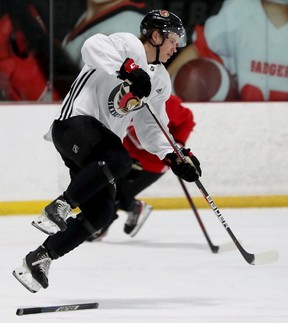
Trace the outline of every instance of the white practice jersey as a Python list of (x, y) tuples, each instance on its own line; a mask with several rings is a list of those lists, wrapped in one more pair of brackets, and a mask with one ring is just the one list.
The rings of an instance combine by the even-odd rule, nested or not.
[(278, 28), (268, 19), (260, 0), (226, 0), (218, 14), (209, 18), (205, 23), (204, 34), (209, 49), (220, 56), (225, 65), (232, 74), (237, 76), (241, 96), (245, 98), (245, 93), (254, 93), (256, 98), (261, 98), (264, 100), (288, 100), (288, 23)]
[[(96, 23), (90, 27), (85, 31), (80, 33), (76, 37), (71, 40), (69, 39), (70, 33), (66, 36), (63, 42), (63, 46), (67, 51), (71, 58), (81, 67), (83, 67), (84, 63), (82, 59), (81, 49), (86, 39), (98, 33), (109, 35), (118, 31), (125, 32), (129, 32), (135, 34), (136, 36), (140, 36), (140, 31), (139, 27), (144, 15), (134, 11), (126, 10), (104, 20)], [(76, 25), (75, 30), (81, 24), (86, 15), (86, 12), (79, 20)]]
[(82, 48), (82, 56), (85, 64), (66, 97), (63, 102), (59, 119), (63, 120), (73, 116), (84, 115), (92, 116), (98, 120), (123, 140), (126, 134), (126, 130), (132, 118), (136, 130), (137, 136), (141, 143), (143, 148), (163, 159), (167, 153), (173, 151), (170, 145), (143, 101), (134, 108), (128, 111), (120, 105), (121, 100), (126, 93), (129, 92), (129, 85), (118, 78), (117, 74), (126, 58), (133, 58), (136, 64), (150, 75), (152, 85), (152, 89), (149, 97), (144, 101), (153, 106), (160, 121), (167, 127), (169, 121), (166, 113), (165, 104), (171, 93), (171, 83), (169, 75), (165, 67), (161, 64), (154, 65), (148, 64), (143, 44), (137, 37), (129, 33), (115, 33), (108, 36), (101, 34), (97, 34), (86, 40)]

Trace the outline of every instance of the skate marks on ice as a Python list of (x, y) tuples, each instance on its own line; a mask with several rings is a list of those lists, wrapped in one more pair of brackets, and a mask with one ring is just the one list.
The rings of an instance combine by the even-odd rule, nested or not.
[[(99, 309), (95, 311), (80, 311), (60, 313), (41, 313), (41, 323), (47, 323), (54, 318), (72, 323), (83, 321), (96, 320), (102, 323), (156, 323), (231, 323), (284, 323), (288, 322), (287, 293), (288, 285), (287, 276), (288, 256), (285, 249), (287, 244), (288, 209), (277, 210), (269, 209), (225, 210), (226, 216), (236, 235), (240, 237), (245, 249), (260, 254), (266, 250), (275, 249), (279, 251), (280, 257), (279, 261), (268, 265), (258, 266), (248, 266), (241, 258), (237, 249), (226, 253), (212, 254), (197, 223), (189, 210), (167, 211), (153, 211), (147, 222), (134, 239), (122, 232), (125, 216), (116, 221), (106, 238), (102, 242), (86, 243), (65, 256), (52, 263), (49, 276), (50, 288), (40, 291), (35, 295), (26, 290), (11, 274), (12, 270), (20, 264), (25, 254), (42, 243), (46, 236), (29, 225), (33, 217), (0, 217), (1, 232), (0, 241), (2, 263), (0, 268), (1, 280), (1, 299), (3, 308), (0, 312), (0, 322), (18, 323), (19, 319), (15, 313), (17, 308), (70, 304), (85, 301), (99, 301)], [(230, 239), (210, 210), (200, 210), (212, 240), (219, 244)], [(32, 319), (29, 315), (20, 318), (25, 323)]]

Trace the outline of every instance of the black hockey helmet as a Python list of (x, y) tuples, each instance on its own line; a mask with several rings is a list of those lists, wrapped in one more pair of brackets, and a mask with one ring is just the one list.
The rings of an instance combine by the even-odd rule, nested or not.
[(151, 33), (155, 30), (161, 30), (163, 37), (167, 38), (170, 32), (175, 33), (179, 35), (179, 39), (178, 44), (180, 48), (186, 46), (187, 38), (185, 29), (181, 20), (178, 16), (173, 13), (166, 10), (152, 10), (144, 17), (140, 25), (140, 32), (145, 38), (150, 39)]

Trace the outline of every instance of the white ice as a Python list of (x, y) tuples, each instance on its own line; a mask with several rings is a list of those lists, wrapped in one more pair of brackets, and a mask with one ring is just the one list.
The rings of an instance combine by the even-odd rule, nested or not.
[[(237, 249), (226, 253), (212, 254), (199, 225), (191, 210), (155, 210), (145, 224), (141, 231), (133, 239), (123, 232), (124, 215), (120, 213), (120, 217), (111, 228), (107, 237), (101, 242), (90, 243), (86, 242), (68, 254), (52, 263), (49, 276), (50, 287), (33, 294), (26, 290), (12, 275), (12, 271), (22, 263), (22, 259), (30, 250), (34, 250), (47, 236), (30, 225), (35, 216), (0, 216), (1, 233), (0, 238), (1, 257), (0, 274), (1, 280), (0, 287), (1, 299), (0, 322), (6, 323), (23, 322), (33, 322), (42, 323), (61, 322), (136, 323), (288, 323), (288, 257), (287, 253), (288, 241), (288, 208), (255, 208), (253, 209), (225, 209), (221, 210), (233, 233), (247, 251), (256, 254), (271, 250), (278, 250), (280, 257), (274, 264), (254, 266), (248, 264)], [(99, 301), (99, 309), (68, 312), (51, 313), (17, 316), (15, 309), (25, 307), (48, 306), (90, 302)], [(198, 210), (213, 244), (223, 244), (232, 240), (218, 219), (210, 209)]]

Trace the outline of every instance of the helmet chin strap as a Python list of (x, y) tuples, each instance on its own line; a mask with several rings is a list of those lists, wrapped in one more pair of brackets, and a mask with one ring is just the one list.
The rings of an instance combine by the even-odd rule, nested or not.
[(152, 40), (149, 40), (150, 44), (154, 47), (155, 47), (156, 53), (155, 61), (151, 64), (159, 64), (161, 63), (159, 59), (160, 53), (160, 48), (163, 44), (165, 40), (164, 36), (162, 42), (160, 45), (155, 45), (150, 41)]
[(160, 64), (159, 58), (160, 54), (160, 48), (161, 44), (160, 47), (158, 44), (156, 47), (155, 45), (156, 53), (156, 58), (154, 62), (152, 63), (155, 64)]

